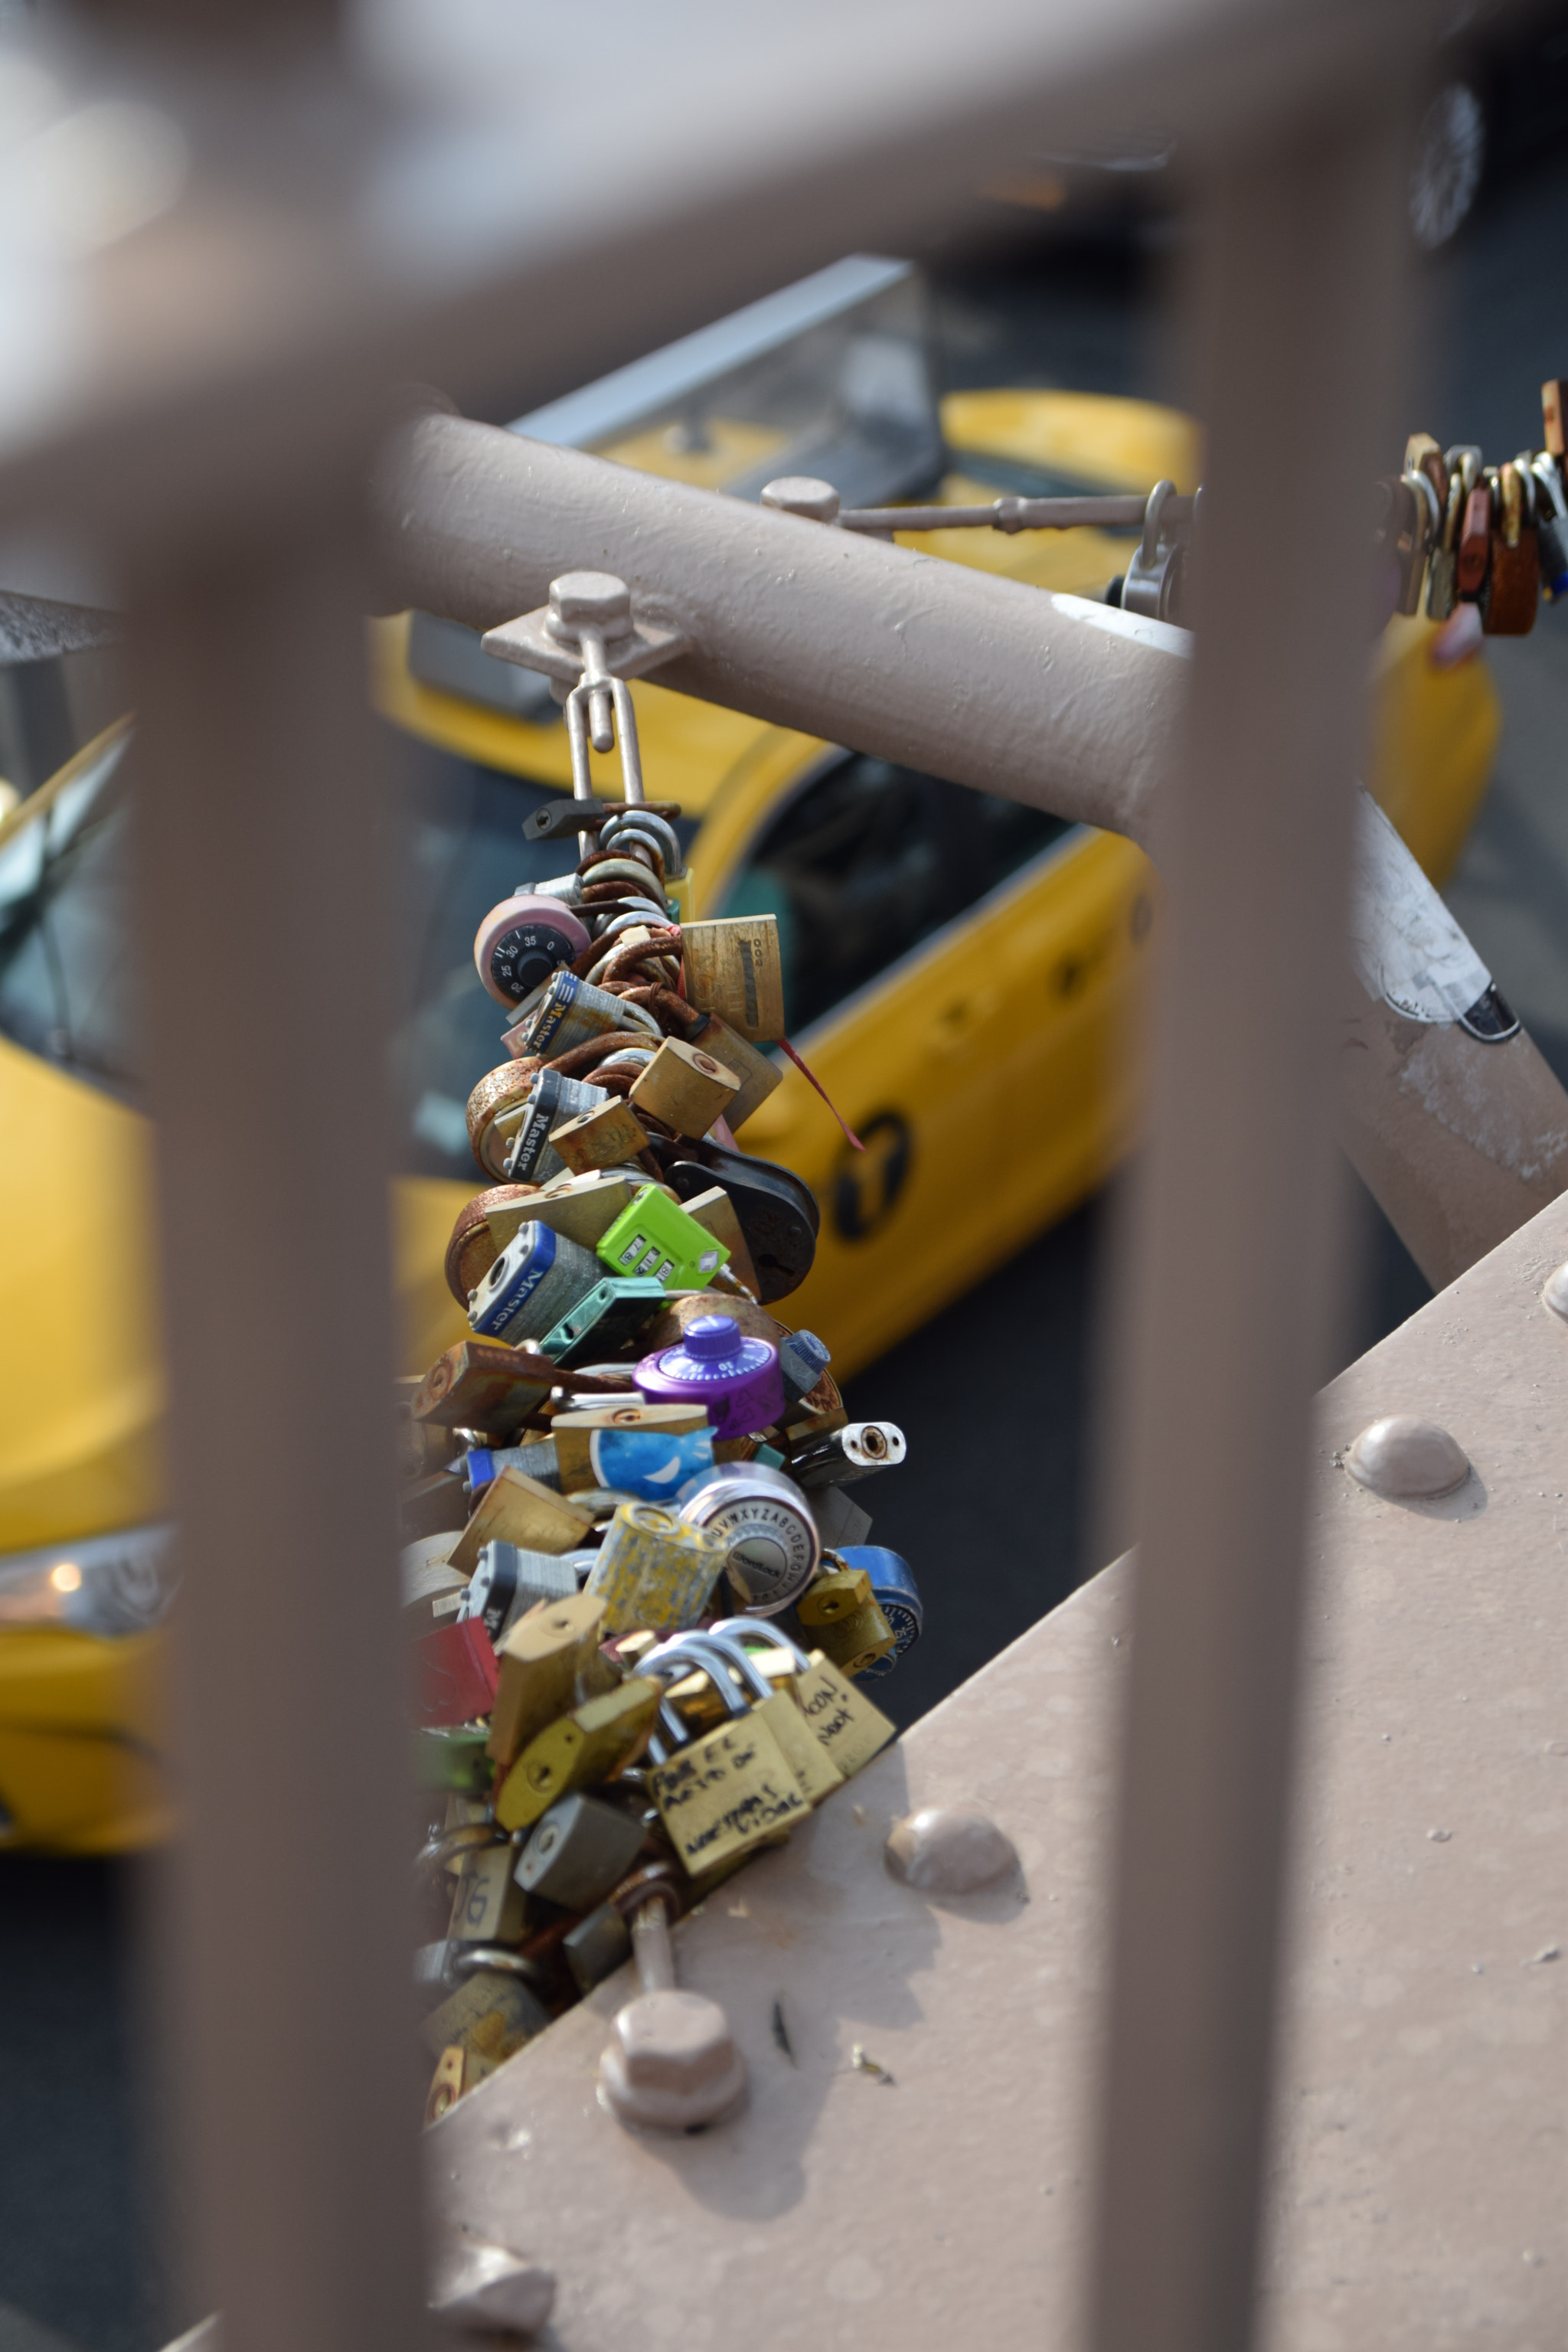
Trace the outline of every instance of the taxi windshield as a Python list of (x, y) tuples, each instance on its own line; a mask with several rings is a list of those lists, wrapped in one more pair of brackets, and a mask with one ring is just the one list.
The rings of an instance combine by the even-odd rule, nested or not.
[[(525, 844), (520, 828), (535, 808), (560, 796), (558, 788), (497, 772), (393, 732), (387, 749), (405, 788), (395, 887), (399, 995), (390, 1055), (398, 1127), (397, 1164), (408, 1173), (473, 1181), (465, 1108), (471, 1087), (501, 1058), (502, 1011), (479, 985), (473, 963), (473, 937), (486, 911), (515, 888), (563, 872), (575, 863), (575, 841)], [(37, 794), (38, 807), (0, 838), (0, 1034), (81, 1078), (133, 1099), (142, 1081), (141, 1015), (129, 924), (132, 808), (127, 781), (128, 728), (103, 742)], [(689, 843), (696, 824), (679, 827)]]

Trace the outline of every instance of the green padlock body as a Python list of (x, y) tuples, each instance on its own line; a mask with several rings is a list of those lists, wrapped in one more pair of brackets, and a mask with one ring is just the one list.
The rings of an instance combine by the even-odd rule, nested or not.
[(541, 1346), (558, 1366), (569, 1367), (586, 1361), (608, 1360), (636, 1339), (647, 1323), (666, 1307), (668, 1294), (658, 1279), (639, 1277), (600, 1281), (553, 1328)]
[(415, 1733), (415, 1783), (421, 1790), (440, 1790), (467, 1795), (487, 1794), (491, 1785), (492, 1765), (486, 1752), (487, 1728), (464, 1726), (448, 1728), (420, 1729)]
[(685, 1211), (651, 1184), (625, 1209), (596, 1244), (596, 1253), (616, 1278), (653, 1278), (667, 1289), (702, 1289), (729, 1260), (730, 1252)]

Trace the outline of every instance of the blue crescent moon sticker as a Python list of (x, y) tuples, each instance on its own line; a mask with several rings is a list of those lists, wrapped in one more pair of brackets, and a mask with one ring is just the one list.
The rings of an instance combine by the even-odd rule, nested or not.
[(712, 1433), (710, 1427), (673, 1435), (667, 1430), (606, 1429), (591, 1432), (590, 1460), (599, 1486), (655, 1502), (672, 1497), (686, 1482), (713, 1465)]

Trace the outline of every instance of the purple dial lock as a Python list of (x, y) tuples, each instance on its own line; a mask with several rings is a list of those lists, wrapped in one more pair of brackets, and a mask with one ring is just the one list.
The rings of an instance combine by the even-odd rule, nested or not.
[(742, 1337), (733, 1318), (717, 1313), (689, 1323), (680, 1343), (640, 1360), (633, 1375), (642, 1394), (658, 1402), (697, 1403), (706, 1407), (716, 1440), (752, 1434), (776, 1423), (785, 1407), (777, 1347), (766, 1340)]

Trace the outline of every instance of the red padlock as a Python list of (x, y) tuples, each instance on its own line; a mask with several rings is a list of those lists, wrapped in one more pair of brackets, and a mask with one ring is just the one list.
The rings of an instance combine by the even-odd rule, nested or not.
[(472, 1619), (441, 1627), (420, 1637), (415, 1645), (416, 1671), (416, 1720), (421, 1728), (451, 1727), (489, 1714), (494, 1706), (500, 1671), (495, 1651), (480, 1620)]

